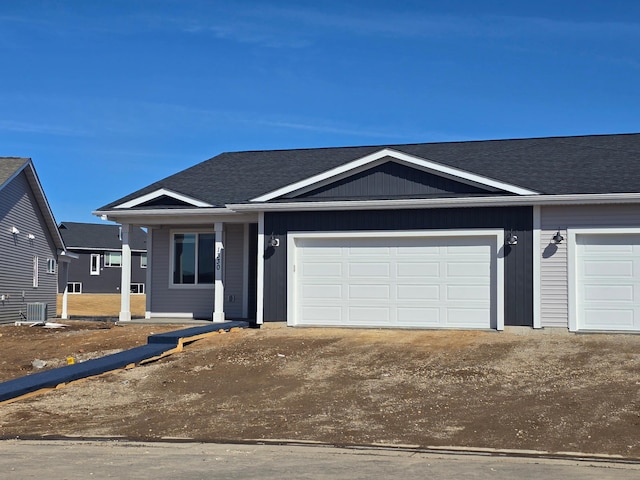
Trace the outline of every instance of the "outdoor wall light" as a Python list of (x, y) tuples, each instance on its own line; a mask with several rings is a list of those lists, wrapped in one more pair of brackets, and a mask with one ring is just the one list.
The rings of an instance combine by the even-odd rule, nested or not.
[(271, 247), (278, 247), (280, 243), (278, 238), (274, 238), (276, 237), (272, 234), (268, 242), (268, 245)]
[(563, 243), (562, 242), (564, 239), (565, 238), (561, 235), (559, 229), (552, 239), (557, 244)]
[(18, 229), (14, 226), (13, 226), (11, 230), (11, 233), (14, 235), (16, 235), (20, 233)]
[(30, 234), (27, 235), (27, 239), (32, 240), (34, 240), (35, 239), (35, 235), (34, 235), (30, 233)]
[(505, 238), (505, 243), (508, 245), (516, 245), (518, 242), (518, 236), (512, 233), (514, 232), (510, 231), (509, 232)]

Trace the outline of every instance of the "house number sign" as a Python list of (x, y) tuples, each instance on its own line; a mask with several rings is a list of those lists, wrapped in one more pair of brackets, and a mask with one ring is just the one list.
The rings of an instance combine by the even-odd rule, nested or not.
[(222, 262), (222, 257), (221, 252), (222, 254), (222, 250), (220, 247), (217, 251), (215, 259), (215, 266), (216, 270), (221, 270)]

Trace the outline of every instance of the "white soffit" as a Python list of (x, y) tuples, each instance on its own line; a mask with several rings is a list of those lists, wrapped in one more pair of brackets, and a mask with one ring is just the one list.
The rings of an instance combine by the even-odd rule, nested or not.
[(170, 197), (197, 207), (213, 207), (213, 205), (179, 193), (163, 188), (155, 191), (113, 207), (117, 209), (122, 208), (130, 208), (141, 205), (145, 203), (164, 196)]
[(319, 174), (281, 188), (250, 200), (254, 202), (265, 202), (298, 190), (307, 188), (316, 184), (322, 184), (343, 178), (350, 173), (354, 173), (366, 167), (373, 166), (377, 161), (387, 156), (409, 165), (467, 183), (471, 183), (481, 186), (485, 186), (520, 195), (537, 195), (537, 192), (499, 181), (486, 177), (401, 152), (389, 148), (385, 148), (374, 153)]

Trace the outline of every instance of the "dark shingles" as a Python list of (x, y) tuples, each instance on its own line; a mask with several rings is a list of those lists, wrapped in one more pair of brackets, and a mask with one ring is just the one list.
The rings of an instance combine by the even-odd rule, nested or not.
[[(98, 224), (71, 222), (61, 222), (59, 230), (67, 248), (72, 249), (118, 250), (122, 248), (122, 243), (120, 237), (120, 225)], [(146, 232), (138, 227), (133, 227), (130, 239), (130, 245), (133, 250), (146, 250)]]
[(383, 148), (389, 148), (509, 184), (546, 194), (598, 193), (621, 193), (640, 192), (640, 134), (620, 134), (566, 137), (393, 145), (240, 152), (224, 153), (157, 182), (103, 207), (99, 210), (108, 210), (119, 204), (164, 187), (218, 206), (233, 203), (241, 203), (378, 151)]
[(11, 157), (0, 157), (0, 186), (4, 185), (5, 182), (10, 178), (23, 166), (29, 161), (25, 158)]

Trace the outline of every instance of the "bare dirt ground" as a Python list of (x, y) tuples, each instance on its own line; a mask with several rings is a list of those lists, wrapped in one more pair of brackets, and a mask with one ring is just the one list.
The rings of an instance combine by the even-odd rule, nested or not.
[[(640, 335), (520, 335), (490, 332), (328, 329), (292, 329), (279, 324), (269, 324), (262, 328), (217, 335), (189, 344), (183, 352), (149, 364), (80, 382), (33, 398), (0, 406), (0, 437), (104, 436), (143, 440), (175, 438), (209, 441), (280, 439), (316, 441), (340, 445), (377, 443), (428, 446), (442, 445), (613, 454), (640, 459)], [(3, 379), (27, 373), (35, 357), (54, 363), (72, 353), (94, 355), (143, 343), (148, 334), (180, 327), (131, 325), (101, 329), (99, 324), (78, 324), (64, 331), (8, 326), (0, 327)]]

